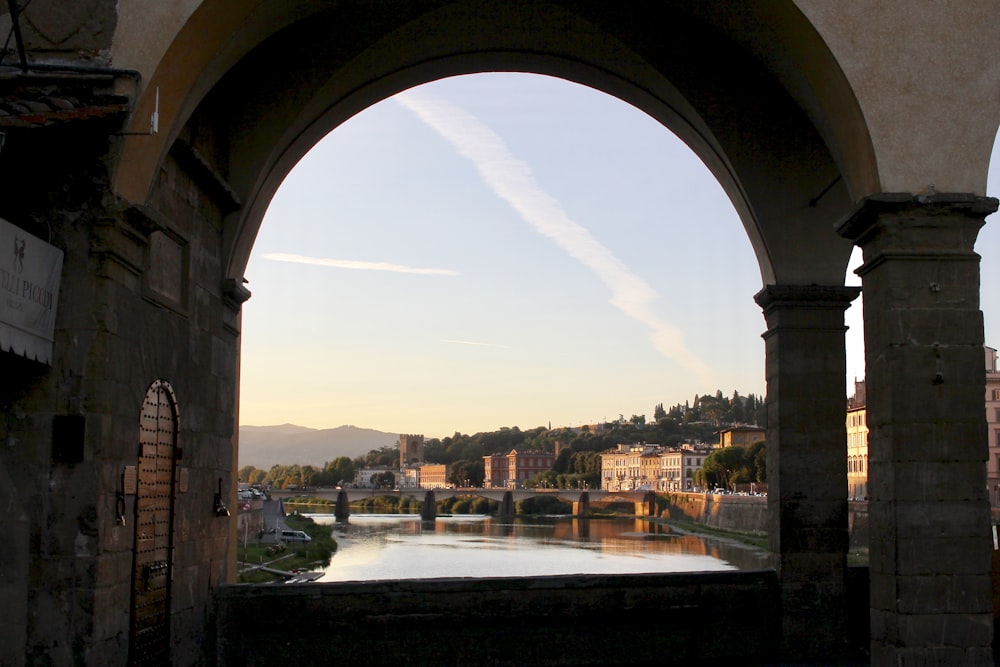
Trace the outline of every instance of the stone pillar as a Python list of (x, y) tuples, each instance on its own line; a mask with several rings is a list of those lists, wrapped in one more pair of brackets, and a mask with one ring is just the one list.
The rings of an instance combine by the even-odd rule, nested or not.
[(350, 502), (348, 492), (344, 489), (340, 489), (337, 496), (334, 515), (336, 521), (344, 522), (348, 520), (350, 515)]
[(578, 500), (573, 503), (572, 512), (574, 517), (579, 518), (585, 518), (589, 517), (590, 509), (590, 499), (588, 491), (583, 491), (580, 495)]
[(845, 586), (846, 556), (848, 548), (846, 454), (846, 373), (844, 312), (861, 289), (841, 286), (771, 285), (754, 297), (762, 308), (768, 326), (765, 334), (767, 401), (768, 536), (772, 562), (780, 577), (782, 605), (781, 660), (795, 662), (836, 660), (845, 656), (847, 627)]
[(512, 492), (508, 490), (504, 493), (499, 510), (499, 516), (506, 518), (512, 518), (515, 514), (515, 504)]
[(420, 513), (422, 521), (434, 521), (436, 518), (436, 496), (433, 490), (428, 489), (425, 494)]
[(656, 496), (654, 492), (649, 491), (642, 496), (641, 500), (635, 501), (635, 516), (640, 517), (644, 517), (655, 516), (656, 512)]
[(869, 447), (869, 495), (872, 664), (993, 664), (990, 647), (993, 634), (990, 572), (991, 538), (985, 462), (988, 452), (984, 402), (983, 323), (979, 303), (979, 257), (972, 248), (985, 216), (997, 209), (997, 199), (967, 195), (932, 195), (925, 197), (883, 194), (865, 200), (837, 231), (863, 248), (864, 264), (856, 271), (863, 277)]

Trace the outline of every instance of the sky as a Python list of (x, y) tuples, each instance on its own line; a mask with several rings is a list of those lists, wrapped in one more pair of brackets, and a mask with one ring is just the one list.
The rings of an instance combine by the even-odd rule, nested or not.
[[(446, 79), (415, 88), (373, 106), (337, 128), (311, 150), (290, 173), (270, 203), (245, 274), (252, 297), (243, 307), (240, 419), (242, 425), (296, 424), (320, 429), (347, 425), (435, 437), (512, 427), (577, 426), (641, 414), (651, 420), (655, 404), (674, 405), (707, 393), (764, 395), (764, 316), (752, 298), (762, 287), (758, 265), (739, 218), (718, 183), (689, 148), (646, 114), (604, 93), (558, 79), (525, 74), (482, 74)], [(1000, 313), (990, 313), (1000, 281), (1000, 252), (1000, 230), (988, 224), (979, 235), (987, 345), (1000, 344)], [(858, 303), (847, 312), (848, 385), (864, 376), (861, 307)], [(989, 194), (1000, 192), (1000, 174), (991, 173)], [(861, 284), (849, 269), (846, 284)]]

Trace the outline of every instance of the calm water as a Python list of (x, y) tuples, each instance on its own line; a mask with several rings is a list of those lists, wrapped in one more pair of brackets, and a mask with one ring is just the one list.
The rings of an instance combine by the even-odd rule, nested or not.
[(415, 578), (524, 576), (570, 574), (610, 574), (697, 571), (764, 568), (764, 554), (759, 550), (725, 540), (676, 533), (666, 525), (628, 518), (578, 520), (568, 517), (500, 519), (495, 517), (476, 515), (440, 517), (433, 523), (423, 523), (416, 515), (352, 514), (348, 524), (337, 524), (332, 515), (311, 515), (317, 522), (332, 524), (338, 550), (320, 581), (348, 581)]

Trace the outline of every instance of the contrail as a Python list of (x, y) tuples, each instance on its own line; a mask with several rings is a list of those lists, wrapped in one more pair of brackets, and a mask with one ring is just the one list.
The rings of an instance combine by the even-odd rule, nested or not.
[(410, 267), (403, 265), (381, 262), (366, 262), (366, 261), (319, 258), (287, 253), (268, 253), (261, 255), (264, 259), (294, 263), (315, 265), (347, 269), (393, 272), (410, 274), (433, 275), (447, 275), (452, 276), (459, 275), (459, 272), (450, 269)]
[(411, 90), (397, 95), (393, 98), (448, 142), (458, 153), (472, 162), (489, 188), (513, 207), (526, 222), (592, 271), (612, 291), (611, 303), (627, 316), (645, 325), (655, 348), (707, 384), (711, 383), (713, 374), (708, 365), (686, 347), (682, 332), (671, 324), (661, 321), (653, 311), (652, 305), (659, 295), (643, 280), (634, 274), (608, 249), (592, 236), (588, 230), (571, 219), (558, 202), (538, 185), (529, 166), (510, 152), (502, 138), (475, 117), (448, 102), (421, 92)]

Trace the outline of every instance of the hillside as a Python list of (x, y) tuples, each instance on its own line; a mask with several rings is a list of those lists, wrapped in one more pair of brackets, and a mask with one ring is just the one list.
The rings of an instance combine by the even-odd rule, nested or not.
[(316, 429), (289, 424), (269, 426), (239, 426), (240, 447), (238, 466), (243, 467), (249, 465), (262, 469), (267, 469), (276, 464), (308, 464), (319, 466), (340, 456), (346, 456), (352, 459), (384, 446), (392, 446), (398, 443), (398, 434), (346, 425), (330, 429)]

